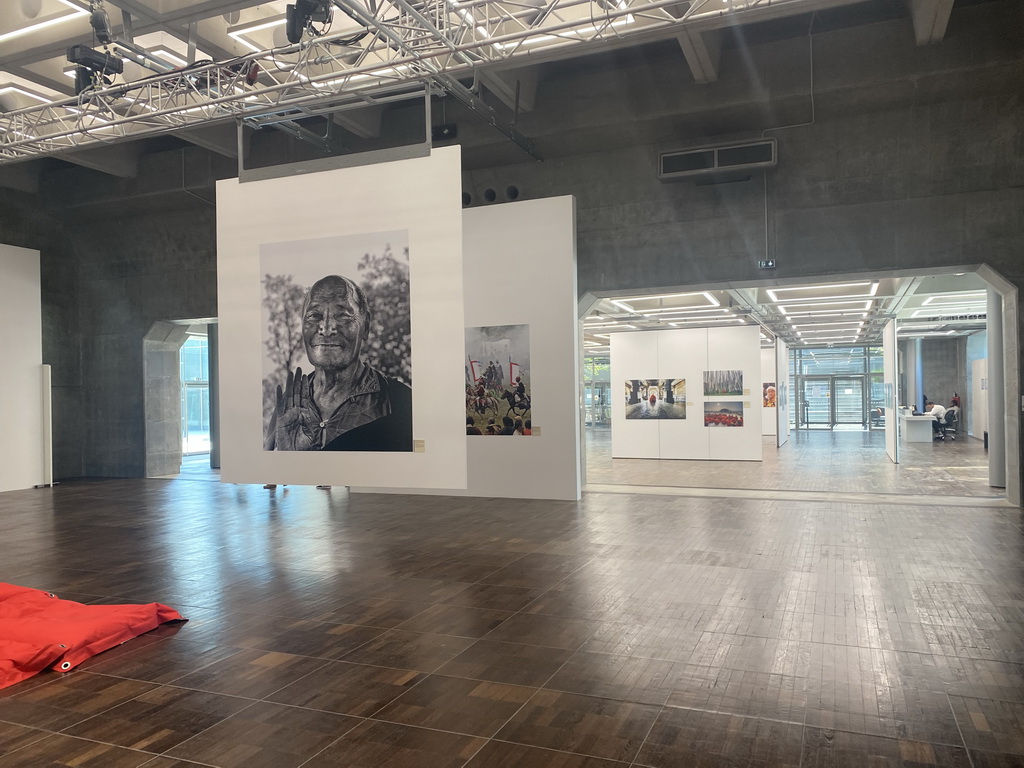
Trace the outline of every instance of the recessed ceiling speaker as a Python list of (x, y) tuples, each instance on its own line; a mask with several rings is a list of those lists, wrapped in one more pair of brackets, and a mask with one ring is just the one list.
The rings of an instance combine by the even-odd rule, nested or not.
[(518, 187), (513, 185), (509, 185), (511, 186), (507, 187), (506, 194), (507, 199), (513, 201), (518, 199), (520, 193)]
[(467, 192), (462, 192), (462, 203), (463, 207), (467, 207), (471, 205), (472, 201), (472, 195)]
[(484, 190), (483, 196), (486, 202), (494, 202), (497, 196), (495, 190), (491, 188), (488, 188)]
[(222, 14), (222, 17), (229, 26), (233, 26), (238, 24), (240, 20), (241, 15), (239, 11), (232, 11), (227, 13)]
[(42, 0), (20, 0), (20, 10), (23, 16), (27, 19), (34, 19), (40, 14), (42, 7)]

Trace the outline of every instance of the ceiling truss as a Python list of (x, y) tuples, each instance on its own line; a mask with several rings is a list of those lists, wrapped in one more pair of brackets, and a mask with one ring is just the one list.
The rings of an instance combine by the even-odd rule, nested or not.
[[(88, 90), (78, 96), (0, 113), (0, 165), (232, 120), (255, 127), (292, 122), (312, 115), (343, 112), (421, 96), (424, 87), (456, 97), (536, 157), (529, 140), (501, 120), (462, 80), (502, 69), (682, 35), (692, 42), (727, 25), (856, 3), (862, 0), (454, 0), (344, 0), (333, 0), (337, 15), (352, 21), (345, 30), (306, 39), (302, 42), (213, 63), (185, 66), (132, 81)], [(705, 80), (714, 79), (713, 67), (707, 63)], [(120, 7), (127, 0), (111, 0)]]

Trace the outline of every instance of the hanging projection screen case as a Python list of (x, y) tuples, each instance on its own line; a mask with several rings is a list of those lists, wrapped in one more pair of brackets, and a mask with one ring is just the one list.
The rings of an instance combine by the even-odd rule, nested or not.
[[(434, 150), (429, 157), (244, 183), (232, 179), (219, 182), (217, 188), (222, 482), (324, 485), (371, 485), (382, 488), (466, 488), (466, 442), (464, 429), (461, 169), (459, 147)], [(331, 274), (350, 279), (364, 289), (374, 317), (362, 354), (391, 396), (392, 415), (408, 424), (409, 389), (399, 382), (411, 383), (411, 435), (397, 451), (391, 443), (350, 441), (342, 450), (322, 450), (298, 442), (283, 450), (267, 449), (268, 420), (278, 383), (284, 384), (285, 370), (312, 369), (301, 334), (301, 309), (311, 284)], [(334, 432), (313, 427), (318, 446), (338, 447)]]

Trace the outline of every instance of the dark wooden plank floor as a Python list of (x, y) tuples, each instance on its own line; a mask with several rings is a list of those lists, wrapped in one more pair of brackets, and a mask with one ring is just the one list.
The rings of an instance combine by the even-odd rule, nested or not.
[(277, 488), (156, 479), (71, 482), (53, 489), (0, 494), (0, 580), (42, 588), (85, 602), (161, 601), (181, 609), (192, 621), (155, 630), (62, 675), (49, 672), (0, 693), (0, 767), (154, 768), (537, 767), (577, 768), (775, 766), (1024, 766), (1024, 530), (1019, 509), (752, 499), (588, 493), (580, 503), (396, 496), (350, 496), (343, 489)]

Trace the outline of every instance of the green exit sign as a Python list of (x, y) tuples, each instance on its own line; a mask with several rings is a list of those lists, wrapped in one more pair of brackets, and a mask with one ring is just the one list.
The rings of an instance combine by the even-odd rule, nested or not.
[(764, 269), (774, 269), (776, 266), (776, 261), (773, 259), (765, 259), (758, 261), (759, 268)]

